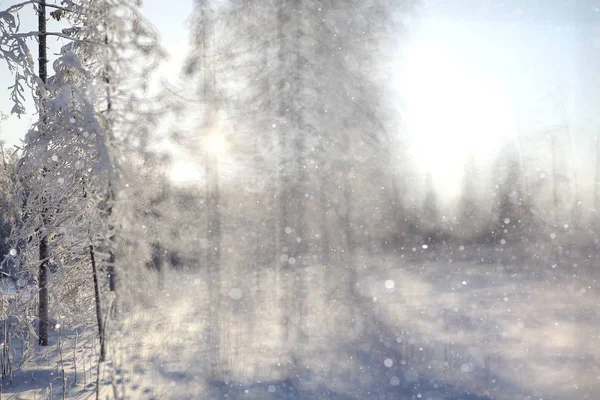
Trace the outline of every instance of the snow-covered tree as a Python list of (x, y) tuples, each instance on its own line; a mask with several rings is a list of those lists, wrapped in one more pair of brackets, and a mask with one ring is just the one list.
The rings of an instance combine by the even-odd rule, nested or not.
[(73, 44), (73, 49), (85, 62), (86, 68), (94, 78), (93, 101), (108, 144), (110, 148), (114, 168), (109, 180), (109, 185), (106, 195), (106, 215), (109, 220), (111, 235), (110, 256), (107, 264), (110, 290), (115, 291), (117, 287), (117, 279), (115, 239), (121, 229), (119, 218), (115, 213), (115, 207), (120, 207), (117, 200), (122, 189), (120, 179), (122, 168), (138, 168), (151, 141), (150, 136), (160, 114), (156, 109), (155, 102), (148, 101), (148, 85), (150, 76), (164, 55), (158, 43), (158, 36), (152, 25), (140, 14), (138, 0), (98, 1), (91, 0), (71, 1), (64, 1), (64, 9), (55, 11), (52, 15), (57, 19), (65, 18), (74, 26), (67, 31), (76, 40)]
[[(27, 87), (31, 88), (39, 118), (25, 138), (22, 157), (16, 172), (23, 204), (22, 225), (13, 235), (12, 242), (20, 250), (17, 257), (29, 262), (21, 265), (38, 268), (40, 344), (47, 345), (48, 303), (48, 273), (50, 261), (68, 263), (74, 270), (83, 248), (87, 262), (92, 262), (97, 305), (99, 300), (97, 272), (101, 269), (97, 261), (108, 261), (111, 290), (115, 289), (115, 252), (112, 238), (115, 232), (113, 209), (118, 188), (116, 167), (134, 147), (146, 147), (152, 112), (142, 101), (149, 74), (162, 54), (157, 45), (157, 35), (139, 14), (137, 1), (63, 1), (60, 6), (37, 0), (20, 3), (0, 13), (1, 55), (15, 75), (15, 84), (12, 88), (13, 112), (23, 114)], [(69, 40), (54, 63), (54, 76), (47, 77), (47, 36), (57, 36)], [(38, 31), (19, 32), (19, 10), (33, 4), (38, 14)], [(27, 39), (38, 37), (39, 73), (35, 74), (33, 60)], [(46, 27), (47, 7), (53, 11), (49, 15), (67, 27), (58, 32), (49, 32)], [(108, 250), (108, 260), (94, 257), (98, 247)], [(38, 251), (37, 262), (33, 262), (32, 249), (37, 246)]]
[[(9, 237), (14, 223), (14, 209), (12, 200), (14, 193), (13, 171), (18, 157), (17, 151), (7, 151), (4, 142), (0, 140), (0, 229), (0, 264), (4, 257), (9, 255), (10, 247), (6, 241)], [(13, 270), (8, 268), (1, 271), (9, 275)]]
[[(110, 158), (104, 135), (93, 106), (88, 97), (89, 79), (78, 58), (67, 46), (53, 65), (55, 74), (47, 80), (45, 87), (46, 93), (41, 104), (43, 116), (30, 130), (26, 137), (22, 156), (16, 169), (18, 185), (17, 189), (22, 197), (22, 225), (10, 236), (16, 248), (19, 243), (28, 243), (17, 255), (22, 259), (27, 272), (39, 271), (38, 283), (41, 289), (47, 289), (50, 262), (64, 264), (74, 269), (78, 261), (89, 260), (81, 257), (82, 249), (88, 250), (88, 246), (105, 240), (108, 234), (101, 207), (107, 187), (111, 168)], [(40, 310), (40, 344), (47, 344), (47, 310)], [(40, 250), (37, 259), (32, 252), (36, 247)]]
[[(283, 340), (287, 346), (306, 335), (307, 296), (308, 288), (304, 269), (315, 262), (329, 266), (322, 271), (336, 273), (325, 279), (335, 288), (334, 293), (355, 298), (357, 277), (352, 260), (356, 248), (373, 247), (378, 239), (368, 228), (377, 226), (381, 230), (384, 211), (393, 207), (394, 201), (390, 175), (391, 155), (395, 148), (384, 103), (382, 76), (373, 73), (373, 69), (386, 55), (378, 50), (392, 29), (394, 15), (404, 12), (410, 2), (360, 1), (331, 1), (326, 3), (310, 0), (294, 2), (258, 1), (232, 1), (226, 3), (198, 0), (193, 17), (192, 51), (188, 60), (187, 72), (196, 82), (203, 103), (196, 111), (202, 121), (208, 121), (207, 111), (216, 107), (233, 127), (226, 138), (232, 145), (230, 150), (253, 170), (256, 186), (263, 188), (264, 215), (255, 215), (256, 221), (269, 223), (262, 236), (272, 250), (269, 263), (278, 270), (277, 291), (282, 298)], [(209, 134), (208, 128), (193, 131), (196, 136)], [(372, 212), (362, 219), (358, 211), (367, 208)], [(292, 322), (292, 314), (300, 319)]]

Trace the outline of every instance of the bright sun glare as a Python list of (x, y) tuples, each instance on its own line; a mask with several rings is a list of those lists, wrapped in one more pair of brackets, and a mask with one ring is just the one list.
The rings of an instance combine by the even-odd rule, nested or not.
[(205, 150), (210, 154), (214, 156), (223, 156), (227, 151), (227, 144), (223, 134), (217, 132), (213, 132), (208, 135), (205, 139), (204, 144)]
[(514, 121), (509, 95), (502, 87), (502, 82), (490, 67), (479, 63), (476, 56), (465, 50), (461, 52), (460, 45), (435, 38), (415, 41), (405, 57), (406, 67), (401, 88), (405, 105), (404, 119), (413, 149), (413, 153), (420, 171), (431, 173), (436, 183), (443, 185), (444, 192), (458, 192), (466, 160), (471, 154), (480, 159), (492, 156), (502, 141), (515, 134)]
[[(218, 163), (222, 162), (227, 155), (229, 150), (227, 141), (224, 134), (213, 125), (209, 125), (207, 129), (208, 133), (202, 138), (200, 150), (213, 158), (212, 161)], [(203, 179), (204, 175), (204, 169), (201, 164), (196, 160), (182, 158), (175, 161), (170, 172), (171, 180), (176, 183), (181, 184), (188, 184), (192, 182), (197, 182)]]
[(190, 160), (178, 160), (172, 165), (170, 173), (170, 177), (173, 182), (179, 184), (186, 184), (200, 180), (202, 175), (200, 170), (197, 164)]

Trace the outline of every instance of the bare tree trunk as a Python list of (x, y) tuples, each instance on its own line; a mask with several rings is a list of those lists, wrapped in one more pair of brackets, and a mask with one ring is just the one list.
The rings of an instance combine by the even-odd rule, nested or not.
[(295, 225), (290, 238), (290, 243), (294, 243), (295, 247), (294, 251), (289, 251), (295, 262), (289, 257), (288, 262), (293, 269), (295, 296), (294, 296), (296, 320), (294, 321), (296, 326), (295, 333), (295, 341), (301, 340), (305, 344), (309, 337), (306, 327), (307, 310), (306, 309), (306, 301), (308, 290), (306, 273), (306, 269), (309, 265), (310, 261), (308, 258), (308, 244), (306, 216), (306, 201), (308, 200), (305, 194), (308, 193), (308, 180), (305, 162), (305, 139), (306, 129), (299, 120), (294, 147), (296, 168), (295, 174), (297, 179), (293, 196), (295, 221)]
[(47, 80), (47, 60), (46, 37), (46, 0), (38, 0), (38, 29), (39, 33), (38, 37), (39, 41), (38, 51), (39, 53), (39, 77), (41, 81), (45, 84)]
[(220, 260), (221, 232), (219, 202), (218, 169), (217, 160), (212, 157), (209, 157), (206, 176), (207, 180), (208, 211), (208, 253), (207, 257), (209, 296), (209, 360), (213, 377), (218, 377), (221, 372), (220, 362), (221, 358), (220, 345), (220, 311), (221, 281)]
[[(47, 233), (42, 233), (39, 246), (39, 260), (40, 262), (38, 274), (38, 286), (39, 290), (38, 295), (38, 324), (39, 346), (48, 346), (49, 305), (48, 298), (48, 262), (49, 254)], [(39, 0), (38, 7), (38, 18), (39, 44), (38, 48), (39, 58), (39, 78), (44, 85), (47, 80), (47, 61), (46, 38), (46, 0)], [(45, 212), (43, 212), (42, 219), (46, 219)]]
[[(288, 220), (290, 196), (289, 192), (290, 184), (290, 172), (286, 136), (278, 131), (277, 146), (277, 169), (278, 191), (277, 195), (279, 202), (279, 206), (277, 223), (278, 243), (276, 250), (277, 277), (278, 281), (278, 294), (282, 316), (281, 323), (283, 327), (282, 336), (282, 342), (285, 353), (288, 349), (288, 342), (290, 338), (290, 311), (288, 302), (289, 292), (289, 265), (286, 259), (289, 255), (288, 230), (290, 229)], [(284, 33), (285, 15), (285, 3), (278, 4), (277, 17), (278, 69), (286, 73), (286, 53), (284, 47), (287, 38)], [(284, 95), (285, 82), (280, 82), (277, 87), (279, 100), (277, 111), (278, 120), (282, 123), (285, 119), (288, 100)]]
[[(266, 287), (263, 287), (261, 280), (269, 277), (268, 274), (262, 274), (263, 269), (269, 265), (264, 265), (264, 251), (261, 245), (264, 240), (268, 240), (263, 229), (256, 231), (255, 242), (255, 261), (254, 268), (256, 295), (255, 304), (255, 310), (256, 314), (253, 325), (262, 320), (262, 308), (266, 298)], [(254, 167), (254, 186), (258, 187), (260, 183), (260, 168), (264, 161), (260, 154), (260, 136), (255, 134), (253, 139)], [(261, 89), (265, 93), (266, 99), (266, 110), (271, 110), (271, 88), (270, 90), (271, 81), (269, 76), (266, 73), (261, 79), (262, 86)], [(261, 54), (261, 65), (263, 71), (267, 71), (269, 64), (269, 47), (265, 43), (264, 50)], [(255, 204), (260, 204), (267, 205), (269, 204), (262, 200), (263, 196), (257, 191), (255, 195)], [(257, 225), (261, 219), (260, 211), (257, 211)], [(273, 239), (274, 248), (278, 250), (277, 242), (277, 238)], [(257, 10), (252, 11), (257, 13)]]
[(598, 222), (598, 216), (600, 213), (600, 136), (596, 136), (596, 159), (594, 189), (594, 205), (595, 215), (594, 219)]
[(89, 246), (89, 252), (92, 270), (93, 280), (94, 286), (95, 302), (98, 330), (100, 345), (100, 354), (99, 358), (101, 362), (105, 361), (105, 340), (101, 300), (97, 269), (94, 251), (94, 247), (91, 243)]
[[(300, 110), (296, 110), (294, 115), (290, 116), (294, 133), (293, 156), (295, 167), (293, 171), (295, 180), (292, 195), (294, 222), (292, 234), (288, 236), (290, 251), (290, 257), (288, 262), (293, 270), (295, 295), (294, 303), (295, 321), (295, 340), (304, 343), (308, 341), (309, 336), (306, 323), (307, 314), (306, 301), (308, 291), (306, 270), (310, 262), (308, 258), (309, 250), (306, 208), (309, 190), (309, 180), (306, 162), (307, 158), (306, 139), (312, 132), (310, 125), (306, 123), (306, 117)], [(289, 80), (292, 84), (292, 90), (296, 96), (300, 96), (303, 89), (311, 86), (312, 82), (306, 82), (306, 73), (302, 57), (297, 56), (292, 67), (295, 73), (290, 74)], [(295, 46), (294, 53), (301, 54), (301, 42), (307, 33), (303, 29), (298, 27), (295, 33)], [(306, 13), (302, 2), (299, 2), (298, 18), (306, 18)], [(305, 98), (299, 98), (300, 102), (304, 102)]]
[(344, 185), (344, 196), (345, 212), (343, 224), (346, 237), (346, 244), (344, 268), (346, 269), (347, 283), (347, 300), (351, 309), (350, 313), (351, 323), (354, 324), (355, 313), (356, 309), (357, 293), (356, 294), (358, 280), (356, 268), (355, 249), (358, 245), (354, 236), (354, 225), (352, 215), (353, 202), (352, 195), (352, 189), (350, 179), (346, 178)]
[[(329, 284), (334, 276), (331, 275), (330, 256), (330, 241), (327, 222), (328, 218), (329, 202), (326, 191), (326, 177), (321, 164), (320, 166), (322, 170), (319, 177), (319, 206), (321, 210), (321, 225), (320, 250), (321, 262), (325, 269), (324, 278), (325, 276), (325, 284)], [(325, 161), (325, 155), (323, 150), (321, 150), (322, 154), (321, 160)]]
[(49, 305), (48, 300), (48, 258), (49, 254), (47, 236), (44, 235), (40, 240), (39, 249), (39, 260), (41, 261), (38, 273), (38, 298), (39, 296), (38, 305), (38, 328), (39, 346), (48, 346)]
[[(264, 239), (263, 234), (260, 223), (260, 212), (257, 208), (256, 213), (256, 217), (257, 229), (254, 238), (254, 271), (251, 272), (254, 274), (255, 297), (254, 302), (254, 317), (251, 322), (251, 328), (253, 331), (255, 323), (262, 319), (262, 307), (264, 299), (264, 290), (262, 286), (262, 282), (263, 276), (261, 275), (263, 266), (263, 261), (262, 257), (261, 244)], [(261, 158), (259, 155), (259, 136), (255, 134), (253, 139), (254, 165), (254, 186), (258, 188), (259, 182), (258, 172), (261, 162)], [(254, 197), (254, 204), (258, 205), (261, 201), (261, 197), (257, 192)], [(265, 58), (265, 65), (266, 63), (266, 56)]]
[[(331, 245), (328, 227), (328, 216), (330, 205), (327, 193), (327, 187), (326, 185), (327, 179), (324, 166), (325, 160), (325, 150), (321, 148), (321, 156), (320, 160), (322, 164), (319, 165), (321, 170), (319, 176), (319, 206), (321, 214), (320, 235), (317, 251), (320, 253), (320, 261), (322, 265), (321, 271), (322, 277), (321, 283), (322, 293), (322, 297), (320, 301), (324, 304), (330, 303), (330, 296), (335, 290), (335, 281), (333, 273), (334, 269), (331, 260)], [(326, 313), (322, 313), (319, 325), (319, 329), (326, 330), (333, 326), (332, 322)]]
[[(116, 260), (116, 253), (115, 249), (111, 247), (109, 250), (109, 257), (108, 261), (107, 270), (109, 277), (109, 290), (117, 294), (118, 283), (117, 279), (116, 264), (115, 266)], [(111, 233), (115, 226), (109, 225), (109, 229)], [(113, 235), (110, 237), (114, 237), (114, 233)], [(113, 246), (114, 244), (114, 238), (113, 240)]]
[[(220, 379), (223, 372), (221, 362), (221, 245), (222, 241), (221, 232), (220, 200), (219, 185), (219, 159), (217, 155), (207, 152), (205, 156), (207, 209), (207, 259), (209, 302), (208, 329), (208, 340), (210, 371), (211, 378)], [(204, 5), (202, 12), (202, 57), (203, 79), (203, 95), (210, 113), (207, 117), (209, 124), (218, 123), (218, 111), (219, 107), (216, 89), (215, 45), (213, 21), (208, 13), (213, 13), (209, 5)]]
[[(109, 248), (109, 257), (107, 269), (109, 280), (109, 290), (115, 293), (117, 292), (117, 278), (116, 263), (115, 236), (114, 232), (115, 226), (109, 222), (110, 241), (111, 241)], [(106, 114), (108, 129), (108, 134), (112, 139), (112, 129), (110, 117), (112, 106), (112, 100), (110, 82), (110, 70), (107, 59), (104, 78), (106, 86)], [(109, 192), (108, 194), (109, 204), (107, 212), (107, 218), (111, 220), (115, 197), (113, 184), (113, 180), (109, 179)], [(104, 42), (105, 46), (108, 46), (109, 42), (107, 33), (104, 35)], [(116, 311), (119, 308), (112, 308)]]
[[(347, 290), (348, 300), (352, 310), (352, 317), (354, 317), (356, 298), (357, 270), (356, 272), (355, 250), (358, 244), (354, 235), (354, 227), (352, 211), (353, 207), (352, 183), (351, 178), (354, 174), (352, 163), (348, 162), (348, 164), (344, 167), (348, 168), (348, 174), (345, 174), (344, 183), (344, 199), (345, 213), (343, 222), (344, 230), (346, 237), (345, 262), (346, 274), (348, 279), (347, 284)], [(344, 154), (350, 154), (351, 148), (350, 135), (347, 133), (343, 135), (342, 143)]]

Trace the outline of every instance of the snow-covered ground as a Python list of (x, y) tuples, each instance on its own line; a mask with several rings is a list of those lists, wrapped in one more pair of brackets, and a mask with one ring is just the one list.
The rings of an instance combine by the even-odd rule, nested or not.
[[(287, 279), (277, 280), (275, 271), (267, 268), (258, 271), (240, 266), (223, 269), (219, 310), (209, 312), (207, 278), (201, 273), (167, 273), (164, 284), (151, 306), (137, 308), (123, 316), (122, 325), (115, 334), (110, 353), (115, 370), (112, 381), (122, 397), (134, 399), (459, 399), (536, 399), (595, 399), (600, 391), (598, 273), (582, 265), (526, 265), (508, 268), (469, 261), (406, 261), (400, 257), (371, 257), (356, 263), (357, 291), (348, 291), (348, 269), (340, 266), (329, 272), (321, 266), (302, 267), (287, 271)], [(208, 321), (218, 321), (218, 339), (211, 338)], [(210, 362), (218, 353), (218, 363)]]
[[(100, 372), (101, 399), (313, 399), (540, 400), (597, 399), (600, 392), (600, 316), (597, 284), (600, 273), (591, 262), (517, 265), (507, 267), (455, 255), (458, 261), (421, 252), (401, 256), (363, 257), (349, 268), (340, 263), (331, 267), (313, 266), (279, 270), (225, 264), (221, 272), (220, 297), (211, 301), (206, 271), (165, 273), (162, 284), (144, 288), (144, 296), (122, 310), (119, 321), (109, 320), (110, 343), (107, 362), (97, 367), (98, 344), (93, 325), (79, 332), (69, 326), (61, 326), (61, 352), (58, 348), (58, 331), (54, 329), (50, 347), (36, 350), (35, 355), (23, 364), (20, 357), (24, 349), (15, 339), (10, 350), (13, 361), (12, 383), (3, 380), (2, 399), (47, 399), (63, 399), (63, 383), (69, 399), (95, 398), (96, 376)], [(357, 283), (355, 291), (349, 289), (354, 275)]]
[[(60, 328), (58, 324), (54, 327), (59, 328), (52, 331), (50, 337), (50, 346), (42, 348), (36, 345), (33, 352), (28, 351), (26, 345), (18, 339), (12, 339), (10, 351), (12, 362), (12, 373), (8, 370), (2, 382), (2, 399), (25, 400), (68, 399), (84, 399), (93, 398), (95, 394), (98, 360), (98, 342), (93, 326), (78, 330)], [(2, 352), (2, 358), (6, 361), (6, 353)], [(5, 346), (4, 341), (1, 346)]]

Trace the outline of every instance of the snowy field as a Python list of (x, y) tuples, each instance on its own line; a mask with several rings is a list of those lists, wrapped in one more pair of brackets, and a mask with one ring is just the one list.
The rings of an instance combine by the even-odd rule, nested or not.
[[(504, 400), (597, 399), (600, 388), (599, 338), (600, 326), (596, 285), (598, 273), (585, 266), (546, 265), (505, 267), (467, 260), (448, 262), (416, 260), (405, 261), (405, 257), (370, 257), (356, 263), (357, 291), (347, 291), (348, 274), (336, 275), (317, 265), (288, 271), (287, 279), (277, 280), (273, 270), (223, 270), (218, 309), (210, 312), (205, 275), (170, 273), (151, 307), (129, 312), (114, 339), (110, 351), (115, 369), (105, 368), (104, 379), (113, 382), (105, 388), (106, 395), (135, 399), (420, 399)], [(206, 324), (211, 320), (218, 331), (218, 336)], [(349, 271), (339, 265), (335, 271)]]
[[(122, 312), (120, 321), (108, 321), (111, 336), (107, 362), (98, 367), (97, 346), (93, 326), (79, 336), (73, 329), (61, 328), (61, 345), (38, 350), (33, 362), (20, 363), (22, 350), (16, 340), (11, 349), (14, 362), (12, 383), (4, 380), (1, 399), (95, 399), (96, 379), (100, 373), (101, 399), (311, 399), (540, 400), (596, 399), (600, 389), (600, 313), (597, 308), (599, 271), (584, 263), (575, 265), (564, 263), (505, 267), (464, 257), (459, 261), (440, 261), (424, 252), (403, 256), (363, 257), (351, 268), (313, 266), (279, 270), (281, 277), (271, 268), (256, 269), (239, 265), (220, 270), (220, 297), (211, 301), (206, 273), (170, 272), (164, 275), (162, 284), (144, 291), (144, 299)], [(60, 337), (55, 329), (50, 344), (56, 344)], [(349, 290), (353, 276), (356, 280), (356, 291)]]

